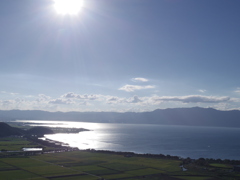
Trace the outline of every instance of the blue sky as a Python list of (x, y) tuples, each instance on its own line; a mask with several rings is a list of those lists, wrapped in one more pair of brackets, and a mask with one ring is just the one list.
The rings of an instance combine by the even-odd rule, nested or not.
[(132, 0), (84, 0), (84, 5), (78, 15), (66, 15), (58, 14), (53, 7), (54, 3), (52, 0), (39, 0), (35, 1), (27, 0), (1, 0), (0, 9), (0, 99), (0, 109), (4, 110), (15, 109), (32, 109), (52, 111), (116, 111), (120, 112), (133, 111), (150, 111), (158, 108), (193, 107), (211, 107), (222, 110), (239, 109), (240, 105), (240, 63), (239, 59), (240, 55), (240, 2), (236, 0)]

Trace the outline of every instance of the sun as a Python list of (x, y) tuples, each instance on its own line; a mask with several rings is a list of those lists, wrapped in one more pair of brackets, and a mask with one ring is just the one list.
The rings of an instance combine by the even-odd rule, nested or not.
[(65, 15), (67, 15), (65, 14), (74, 15), (78, 14), (81, 10), (83, 6), (83, 0), (54, 0), (54, 7), (57, 13)]

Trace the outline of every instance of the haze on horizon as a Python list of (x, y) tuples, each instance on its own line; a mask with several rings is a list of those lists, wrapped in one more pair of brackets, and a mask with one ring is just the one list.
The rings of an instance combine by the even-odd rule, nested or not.
[(19, 1), (11, 0), (2, 0), (0, 8), (0, 83), (0, 110), (18, 109), (23, 110), (72, 111), (118, 111), (122, 112), (131, 111), (149, 111), (159, 108), (190, 107), (210, 107), (223, 110), (240, 109), (240, 73), (239, 69), (240, 26), (240, 1), (236, 0), (203, 0), (199, 1), (183, 0), (85, 0), (78, 13), (56, 13), (53, 0), (41, 0), (35, 1), (23, 0)]

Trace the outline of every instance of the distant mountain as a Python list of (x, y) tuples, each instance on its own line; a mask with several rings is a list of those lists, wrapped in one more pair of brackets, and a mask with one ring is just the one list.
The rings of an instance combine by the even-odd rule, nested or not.
[(196, 107), (192, 108), (184, 108), (162, 109), (158, 109), (151, 112), (142, 112), (138, 113), (132, 112), (119, 113), (115, 112), (52, 112), (33, 110), (24, 111), (20, 110), (0, 111), (0, 120), (16, 120), (14, 119), (23, 120), (63, 120), (76, 121), (87, 122), (120, 123), (143, 124), (153, 124), (172, 125), (205, 126), (228, 127), (240, 127), (240, 111), (236, 110), (228, 111), (220, 111), (215, 109), (209, 108), (203, 108)]

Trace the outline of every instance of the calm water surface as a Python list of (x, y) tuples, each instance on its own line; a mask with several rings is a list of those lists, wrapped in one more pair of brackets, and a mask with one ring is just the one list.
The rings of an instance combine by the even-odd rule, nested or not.
[(164, 154), (174, 155), (184, 157), (198, 158), (202, 157), (207, 158), (236, 159), (240, 159), (240, 129), (236, 128), (225, 128), (203, 127), (179, 126), (152, 125), (126, 124), (116, 124), (94, 123), (71, 122), (65, 121), (23, 121), (25, 122), (42, 123), (46, 126), (59, 127), (66, 127), (85, 128), (92, 131), (87, 131), (76, 134), (63, 134), (45, 135), (46, 138), (63, 142), (68, 144), (73, 147), (77, 147), (80, 149), (89, 149), (119, 151), (128, 151), (139, 153)]

